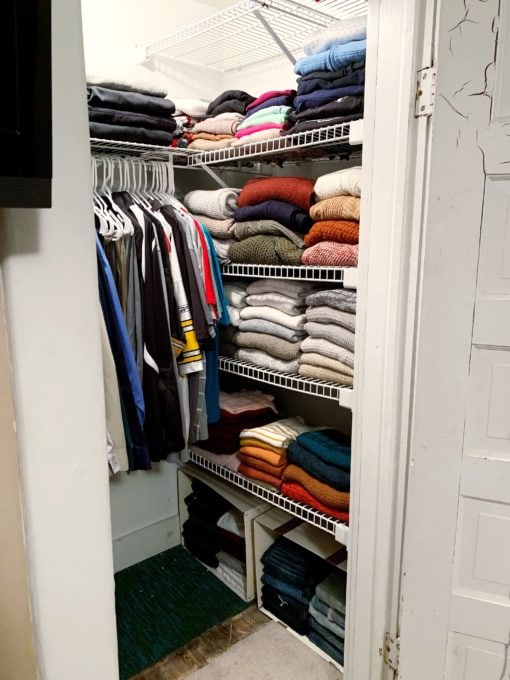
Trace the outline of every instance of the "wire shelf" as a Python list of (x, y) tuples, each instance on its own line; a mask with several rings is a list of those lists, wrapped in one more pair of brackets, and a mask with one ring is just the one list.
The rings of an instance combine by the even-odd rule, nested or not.
[(281, 49), (261, 22), (266, 21), (289, 50), (299, 50), (306, 36), (329, 25), (335, 20), (363, 14), (367, 12), (367, 0), (325, 0), (319, 5), (308, 0), (244, 0), (149, 45), (144, 50), (147, 59), (160, 54), (196, 65), (224, 71), (231, 71), (281, 55)]
[(349, 526), (309, 506), (294, 500), (284, 495), (272, 487), (261, 484), (239, 473), (217, 464), (199, 455), (190, 448), (190, 462), (208, 471), (277, 507), (333, 535), (338, 542), (348, 547)]
[(342, 407), (352, 410), (353, 396), (353, 387), (295, 374), (285, 373), (235, 359), (219, 356), (219, 370), (274, 386), (308, 395), (311, 395), (335, 401)]
[(222, 274), (226, 276), (256, 278), (287, 279), (336, 283), (343, 283), (346, 272), (345, 268), (337, 267), (301, 266), (279, 265), (241, 264), (236, 264), (232, 263), (227, 265), (222, 265)]
[(186, 164), (187, 159), (191, 152), (184, 149), (145, 144), (94, 138), (90, 138), (90, 142), (92, 155), (106, 155), (138, 158), (143, 161), (169, 161), (171, 156), (174, 161)]
[(189, 167), (222, 163), (223, 164), (252, 159), (263, 162), (266, 158), (272, 161), (276, 159), (280, 160), (307, 161), (314, 157), (349, 158), (357, 149), (350, 144), (350, 123), (341, 123), (307, 131), (281, 136), (273, 139), (208, 151), (196, 151), (189, 156), (188, 163)]

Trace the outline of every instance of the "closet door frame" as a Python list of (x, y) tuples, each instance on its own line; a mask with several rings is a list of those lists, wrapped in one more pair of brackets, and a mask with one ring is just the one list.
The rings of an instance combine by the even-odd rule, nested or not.
[(353, 452), (349, 565), (348, 614), (345, 676), (347, 680), (373, 680), (393, 677), (394, 672), (384, 661), (385, 634), (398, 635), (400, 586), (412, 379), (412, 369), (420, 242), (430, 122), (427, 117), (415, 117), (417, 71), (432, 64), (436, 1), (424, 0), (369, 0), (368, 44), (363, 156), (363, 196), (361, 216), (355, 365), (356, 387), (353, 411)]

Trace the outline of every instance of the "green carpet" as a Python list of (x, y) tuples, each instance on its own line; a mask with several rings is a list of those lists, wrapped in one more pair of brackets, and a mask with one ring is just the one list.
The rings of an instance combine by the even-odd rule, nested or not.
[(116, 604), (119, 660), (121, 680), (125, 680), (149, 667), (166, 655), (186, 644), (210, 628), (244, 610), (248, 605), (223, 584), (182, 547), (174, 548), (117, 573), (115, 577), (116, 587)]

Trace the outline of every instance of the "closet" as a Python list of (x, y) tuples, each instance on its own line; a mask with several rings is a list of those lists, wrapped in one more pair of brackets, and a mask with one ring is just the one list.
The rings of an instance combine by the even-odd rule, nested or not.
[[(254, 177), (285, 177), (308, 178), (312, 187), (318, 178), (361, 164), (363, 143), (363, 120), (360, 115), (338, 120), (333, 117), (316, 125), (296, 127), (296, 132), (218, 149), (199, 149), (178, 144), (172, 148), (153, 144), (97, 138), (92, 135), (101, 128), (91, 121), (93, 172), (96, 194), (96, 221), (101, 215), (101, 195), (112, 190), (129, 192), (140, 205), (160, 199), (164, 204), (174, 192), (201, 224), (208, 225), (207, 211), (191, 201), (191, 194), (229, 187), (241, 190)], [(245, 527), (244, 585), (236, 588), (199, 545), (194, 553), (222, 580), (246, 601), (256, 599), (263, 612), (286, 626), (285, 611), (279, 617), (277, 604), (270, 611), (265, 605), (263, 559), (274, 543), (283, 540), (290, 550), (304, 551), (323, 577), (331, 570), (349, 584), (343, 596), (341, 621), (345, 627), (345, 650), (354, 643), (354, 592), (356, 580), (350, 573), (349, 551), (353, 546), (352, 525), (356, 523), (356, 481), (351, 486), (350, 524), (339, 516), (349, 517), (349, 506), (339, 506), (344, 512), (330, 511), (313, 498), (290, 476), (288, 486), (302, 490), (297, 497), (267, 483), (257, 481), (256, 476), (217, 462), (215, 455), (204, 451), (208, 445), (198, 441), (181, 453), (176, 487), (168, 491), (178, 495), (179, 539), (187, 548), (198, 541), (190, 535), (191, 498), (200, 498), (199, 483), (226, 499), (242, 515)], [(307, 35), (339, 19), (366, 15), (366, 2), (325, 2), (316, 9), (307, 4), (242, 2), (145, 48), (146, 59), (161, 55), (234, 74), (241, 84), (243, 70), (282, 52), (293, 62), (292, 50), (299, 50)], [(321, 379), (294, 369), (284, 370), (239, 357), (238, 349), (231, 355), (222, 354), (220, 342), (218, 365), (221, 390), (237, 393), (240, 389), (259, 390), (274, 397), (280, 411), (275, 420), (291, 416), (303, 418), (307, 426), (333, 428), (353, 442), (353, 466), (356, 456), (353, 416), (356, 382), (347, 366), (347, 379)], [(363, 305), (356, 305), (357, 267), (314, 264), (257, 264), (256, 257), (248, 263), (224, 261), (220, 268), (223, 284), (245, 285), (266, 281), (314, 291), (342, 291), (353, 300), (352, 307), (339, 307), (363, 316)], [(344, 649), (329, 654), (309, 640), (308, 635), (291, 623), (288, 630), (343, 672)], [(150, 471), (148, 481), (144, 481), (145, 493), (150, 487)], [(129, 498), (123, 499), (123, 508), (129, 508)], [(318, 312), (334, 308), (317, 306)], [(338, 326), (337, 332), (352, 333)], [(334, 190), (323, 197), (336, 196)], [(305, 306), (297, 309), (304, 316)], [(107, 242), (113, 237), (105, 231)], [(349, 491), (349, 485), (337, 487)], [(352, 90), (363, 92), (362, 86)]]

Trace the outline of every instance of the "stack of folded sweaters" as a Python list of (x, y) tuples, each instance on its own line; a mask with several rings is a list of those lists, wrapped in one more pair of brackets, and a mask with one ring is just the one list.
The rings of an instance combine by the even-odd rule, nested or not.
[(235, 134), (239, 125), (243, 121), (246, 107), (256, 99), (244, 91), (236, 90), (226, 90), (210, 103), (206, 111), (206, 118), (195, 125), (192, 130), (192, 139), (187, 148), (198, 150), (215, 150), (229, 147), (236, 139)]
[(244, 518), (241, 512), (236, 509), (223, 497), (199, 480), (195, 479), (192, 482), (192, 493), (185, 500), (189, 516), (183, 525), (183, 533), (184, 545), (192, 554), (209, 567), (217, 569), (220, 576), (234, 591), (242, 597), (246, 595), (246, 549), (244, 533)]
[(318, 586), (309, 606), (309, 622), (310, 626), (309, 639), (316, 645), (342, 666), (344, 662), (345, 620), (346, 608), (346, 573), (336, 569), (324, 580)]
[(349, 438), (333, 429), (322, 429), (324, 430), (308, 431), (298, 435), (295, 440), (290, 442), (287, 453), (289, 463), (283, 473), (282, 493), (296, 500), (309, 505), (344, 522), (349, 522), (349, 501), (351, 448)]
[(298, 373), (302, 342), (305, 337), (305, 328), (306, 319), (305, 312), (306, 298), (314, 289), (313, 285), (306, 282), (290, 281), (274, 279), (260, 279), (249, 284), (242, 294), (242, 306), (231, 315), (231, 322), (239, 327), (230, 329), (229, 343), (225, 349), (229, 352), (228, 356), (260, 366), (287, 373)]
[(241, 461), (239, 471), (246, 476), (268, 484), (280, 490), (282, 483), (282, 478), (287, 464), (287, 450), (291, 442), (301, 433), (307, 432), (313, 429), (307, 426), (302, 418), (296, 417), (273, 422), (263, 426), (247, 428), (240, 433), (240, 448), (238, 456)]
[(347, 385), (353, 385), (355, 326), (356, 292), (345, 289), (315, 291), (306, 298), (307, 305), (305, 330), (309, 336), (302, 341), (299, 373), (305, 376)]
[(310, 633), (309, 612), (309, 607), (317, 585), (331, 570), (328, 564), (309, 551), (281, 536), (270, 547), (260, 559), (263, 564), (262, 589), (262, 602), (264, 607), (282, 621), (301, 635), (306, 635)]
[(237, 208), (234, 213), (235, 224), (233, 228), (233, 235), (236, 241), (228, 250), (228, 255), (231, 261), (237, 263), (275, 265), (300, 265), (304, 243), (301, 235), (309, 229), (313, 222), (309, 215), (314, 197), (314, 181), (306, 178), (292, 177), (271, 177), (251, 180), (246, 183), (240, 193)]
[(248, 294), (247, 288), (249, 283), (243, 281), (236, 281), (224, 284), (224, 291), (228, 306), (227, 304), (230, 320), (230, 325), (221, 327), (220, 330), (220, 355), (232, 358), (238, 358), (238, 351), (239, 347), (234, 343), (234, 336), (238, 331), (241, 321), (240, 315), (242, 311), (247, 305), (246, 301)]
[(353, 167), (329, 173), (318, 178), (313, 189), (318, 200), (310, 209), (310, 217), (314, 220), (314, 224), (304, 238), (307, 249), (303, 252), (302, 261), (304, 265), (327, 266), (358, 266), (358, 251), (361, 186), (361, 167)]
[(173, 117), (176, 123), (176, 127), (171, 145), (179, 148), (186, 148), (193, 139), (193, 127), (205, 118), (207, 108), (209, 103), (203, 100), (190, 98), (174, 98), (176, 109)]
[(235, 470), (240, 464), (236, 455), (239, 449), (239, 442), (240, 434), (244, 429), (263, 425), (273, 421), (277, 413), (273, 396), (250, 390), (243, 390), (238, 392), (230, 393), (220, 391), (219, 397), (220, 409), (220, 420), (216, 423), (208, 425), (208, 439), (199, 441), (194, 449), (196, 453), (227, 467)]
[(177, 123), (172, 116), (175, 110), (175, 104), (165, 97), (167, 92), (152, 87), (142, 88), (130, 87), (128, 82), (94, 79), (93, 83), (89, 81), (87, 93), (90, 137), (97, 138), (165, 146), (170, 146)]
[(195, 217), (208, 231), (212, 238), (214, 246), (220, 261), (224, 261), (230, 246), (233, 242), (232, 237), (234, 226), (233, 216), (238, 203), (239, 188), (223, 188), (215, 190), (194, 190), (184, 195), (184, 204)]
[(298, 75), (297, 94), (294, 103), (295, 111), (290, 117), (291, 127), (286, 133), (299, 132), (359, 119), (363, 114), (366, 43), (366, 17), (356, 17), (348, 20), (338, 22), (312, 35), (304, 46), (306, 56), (296, 62), (294, 69)]
[(288, 128), (289, 115), (292, 111), (295, 91), (291, 90), (274, 90), (262, 94), (246, 108), (246, 118), (237, 128), (235, 145), (241, 145), (256, 142), (260, 142), (279, 137), (282, 131)]

